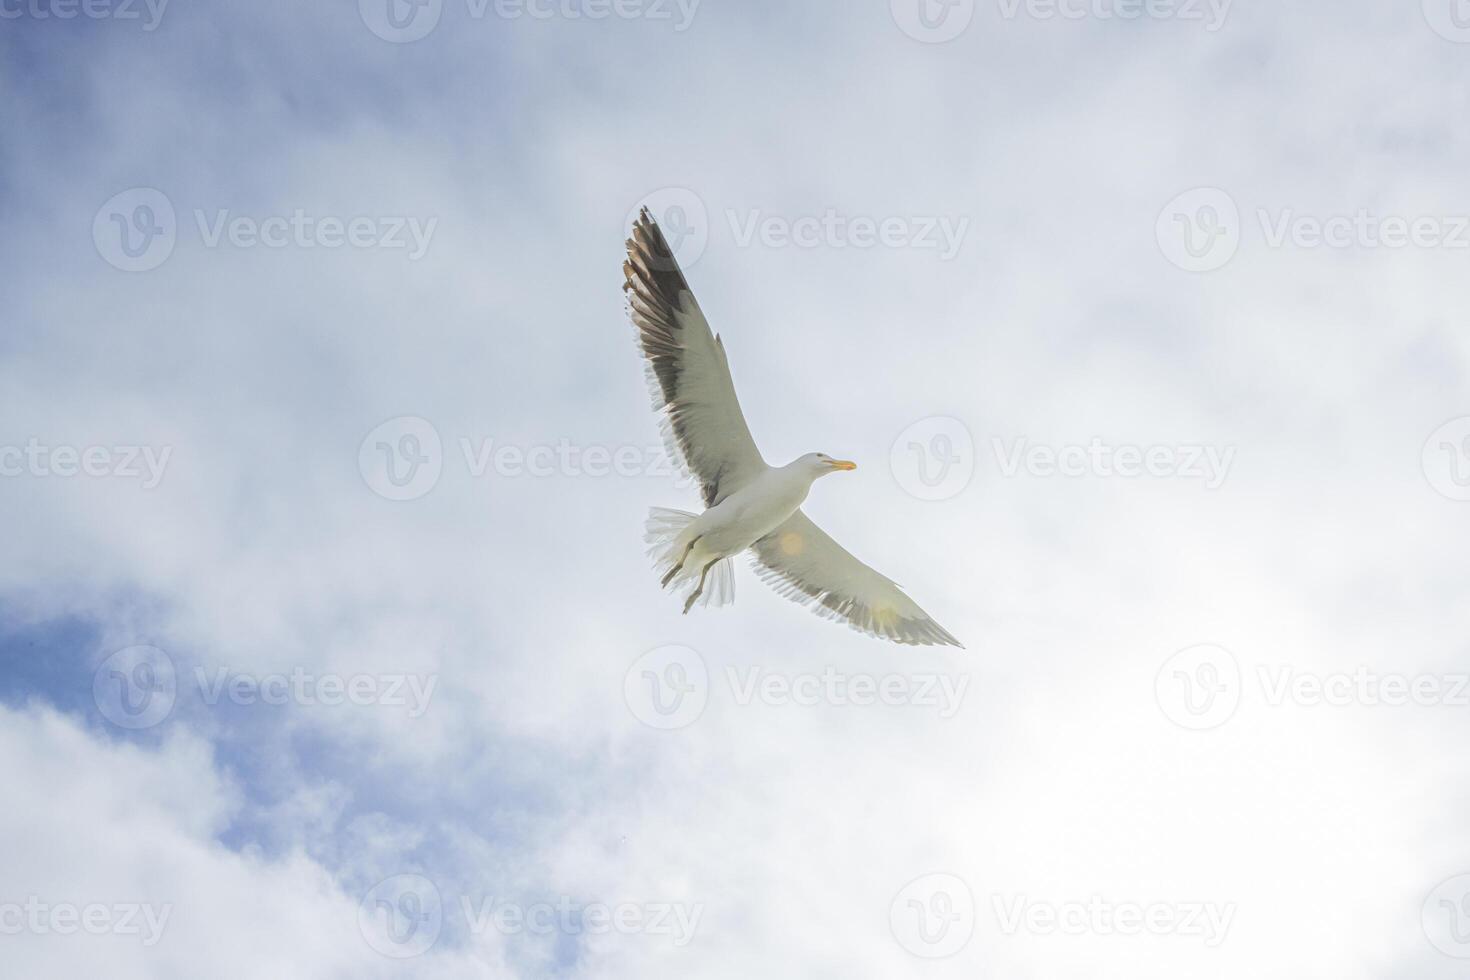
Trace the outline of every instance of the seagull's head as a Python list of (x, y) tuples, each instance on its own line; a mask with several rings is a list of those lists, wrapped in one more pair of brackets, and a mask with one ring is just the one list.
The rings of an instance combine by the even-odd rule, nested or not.
[(823, 476), (833, 472), (854, 470), (858, 467), (854, 462), (834, 458), (824, 453), (808, 453), (796, 461), (797, 465), (804, 471), (810, 473), (813, 479)]

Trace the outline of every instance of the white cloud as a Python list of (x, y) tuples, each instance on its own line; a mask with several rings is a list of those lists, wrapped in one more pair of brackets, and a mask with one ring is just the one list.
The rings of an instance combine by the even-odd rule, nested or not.
[[(148, 38), (108, 38), (72, 60), (98, 128), (84, 137), (47, 128), (47, 112), (23, 97), (0, 112), (33, 136), (7, 152), (13, 330), (0, 361), (0, 442), (173, 447), (157, 489), (98, 478), (0, 479), (7, 547), (0, 592), (35, 618), (78, 611), (100, 621), (103, 651), (145, 640), (207, 667), (434, 673), (440, 686), (421, 720), (388, 711), (286, 711), (273, 737), (323, 738), (320, 760), (283, 759), (279, 799), (247, 799), (211, 766), (209, 739), (228, 744), (230, 718), (181, 714), (157, 751), (111, 745), (42, 710), (4, 713), (4, 745), (32, 810), (9, 815), (17, 881), (99, 894), (182, 895), (160, 962), (114, 944), (18, 945), (37, 974), (58, 955), (84, 973), (101, 956), (118, 975), (185, 975), (194, 954), (258, 975), (392, 973), (356, 935), (356, 898), (379, 877), (428, 869), (445, 895), (704, 904), (696, 941), (677, 949), (650, 936), (526, 940), (447, 930), (435, 972), (504, 961), (521, 974), (905, 973), (914, 961), (889, 934), (889, 902), (914, 877), (939, 870), (964, 877), (979, 903), (976, 939), (938, 971), (1026, 976), (1441, 975), (1454, 963), (1429, 947), (1417, 921), (1424, 894), (1470, 859), (1452, 839), (1465, 779), (1453, 766), (1464, 725), (1452, 710), (1268, 708), (1251, 696), (1218, 732), (1178, 731), (1153, 702), (1155, 671), (1176, 649), (1221, 642), (1245, 665), (1450, 671), (1465, 631), (1462, 509), (1435, 494), (1418, 469), (1423, 440), (1449, 418), (1467, 414), (1461, 259), (1437, 253), (1273, 249), (1248, 227), (1230, 265), (1194, 276), (1171, 265), (1154, 238), (1159, 209), (1190, 187), (1221, 187), (1242, 211), (1442, 213), (1457, 206), (1467, 147), (1443, 116), (1463, 55), (1405, 9), (1278, 10), (1237, 5), (1215, 34), (1171, 23), (1009, 21), (982, 3), (968, 30), (944, 46), (912, 42), (879, 2), (860, 10), (708, 5), (678, 38), (647, 23), (445, 22), (413, 46), (378, 41), (349, 9), (177, 10)], [(727, 345), (752, 428), (772, 460), (819, 448), (859, 459), (859, 472), (818, 487), (809, 510), (858, 554), (894, 576), (971, 648), (955, 655), (892, 649), (817, 620), (742, 574), (735, 608), (686, 617), (654, 589), (638, 539), (644, 507), (692, 503), (668, 478), (470, 475), (458, 440), (643, 447), (657, 438), (618, 293), (622, 221), (635, 200), (665, 185), (693, 189), (711, 214), (710, 242), (689, 276)], [(716, 692), (700, 721), (674, 733), (646, 729), (623, 704), (624, 671), (644, 651), (677, 641), (724, 668), (971, 673), (969, 696), (955, 720), (880, 706), (739, 706)], [(1173, 938), (997, 936), (993, 895), (1049, 901), (1235, 901), (1239, 912), (1218, 951)], [(1237, 446), (1228, 480), (1211, 494), (1185, 481), (1003, 477), (984, 453), (991, 440)], [(369, 250), (204, 248), (189, 226), (193, 209), (438, 218), (422, 259)], [(962, 215), (972, 226), (953, 260), (920, 251), (739, 247), (720, 216), (758, 209), (786, 221), (829, 209), (866, 216)], [(96, 209), (119, 190), (160, 188), (186, 220), (173, 254), (154, 272), (125, 274), (100, 259), (89, 238)], [(933, 414), (964, 419), (981, 451), (970, 486), (944, 502), (916, 501), (885, 470), (894, 437)], [(447, 447), (439, 484), (417, 501), (384, 501), (359, 476), (358, 444), (386, 418), (428, 418)], [(213, 841), (244, 814), (291, 847), (280, 857), (240, 856)], [(417, 806), (353, 797), (364, 773)], [(59, 843), (94, 838), (99, 811), (113, 846), (85, 855)], [(55, 804), (55, 773), (72, 771), (87, 798)], [(203, 57), (229, 25), (237, 71)]]
[[(45, 975), (143, 977), (195, 975), (204, 963), (212, 976), (334, 977), (398, 975), (397, 968), (369, 948), (357, 929), (357, 903), (324, 868), (298, 851), (273, 859), (228, 850), (215, 838), (239, 807), (239, 793), (215, 772), (208, 745), (185, 733), (167, 740), (156, 750), (111, 744), (49, 709), (0, 710), (0, 765), (7, 774), (7, 794), (15, 803), (0, 816), (0, 849), (7, 871), (2, 903), (23, 910), (7, 917), (6, 968), (16, 976)], [(114, 930), (59, 934), (55, 910), (69, 905), (148, 909), (113, 918)], [(488, 975), (489, 960), (471, 973), (470, 961), (457, 953), (435, 960), (450, 975)]]

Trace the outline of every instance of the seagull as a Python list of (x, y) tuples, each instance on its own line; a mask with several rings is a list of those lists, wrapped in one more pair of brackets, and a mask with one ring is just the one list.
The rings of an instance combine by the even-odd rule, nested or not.
[(722, 606), (734, 601), (733, 556), (750, 551), (758, 575), (778, 593), (861, 632), (904, 645), (962, 645), (889, 579), (851, 555), (800, 510), (814, 482), (825, 475), (857, 469), (855, 463), (813, 451), (783, 466), (768, 466), (757, 447), (739, 405), (722, 339), (713, 334), (663, 234), (647, 208), (641, 209), (627, 243), (624, 286), (630, 318), (636, 330), (655, 410), (669, 455), (701, 489), (705, 510), (699, 515), (667, 508), (651, 507), (645, 537), (663, 588), (689, 592), (682, 608), (686, 615), (694, 604)]

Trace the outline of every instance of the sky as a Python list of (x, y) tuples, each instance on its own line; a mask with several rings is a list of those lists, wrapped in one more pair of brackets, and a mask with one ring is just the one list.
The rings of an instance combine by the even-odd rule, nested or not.
[[(0, 976), (376, 978), (1108, 977), (1458, 978), (1470, 957), (1470, 774), (1461, 763), (1470, 714), (1466, 538), (1470, 528), (1470, 136), (1470, 9), (1460, 0), (1270, 4), (1247, 0), (333, 0), (236, 5), (196, 0), (0, 0), (0, 542)], [(815, 485), (805, 511), (854, 553), (903, 585), (966, 649), (901, 648), (849, 631), (773, 594), (741, 563), (733, 607), (691, 611), (659, 589), (641, 540), (648, 507), (699, 508), (698, 494), (665, 458), (621, 294), (624, 237), (644, 204), (661, 220), (728, 355), (750, 429), (772, 464), (818, 450), (859, 464)]]

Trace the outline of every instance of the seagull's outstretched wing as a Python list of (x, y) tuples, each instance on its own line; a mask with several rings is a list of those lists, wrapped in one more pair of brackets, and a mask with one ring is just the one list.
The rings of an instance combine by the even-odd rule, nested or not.
[(659, 227), (645, 207), (635, 223), (624, 268), (630, 316), (638, 332), (638, 342), (645, 357), (655, 410), (662, 413), (661, 426), (670, 455), (700, 482), (706, 507), (712, 506), (761, 473), (767, 467), (754, 442), (738, 402), (722, 342), (711, 331)]
[(893, 582), (854, 557), (799, 510), (784, 523), (751, 546), (760, 576), (781, 594), (804, 605), (815, 603), (812, 610), (826, 618), (844, 620), (854, 629), (905, 645), (963, 645), (933, 620)]

